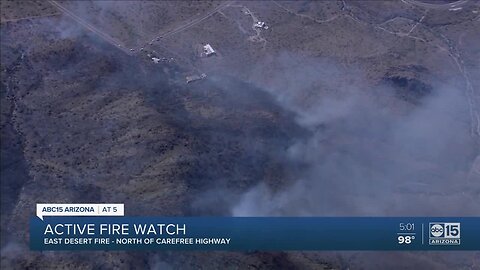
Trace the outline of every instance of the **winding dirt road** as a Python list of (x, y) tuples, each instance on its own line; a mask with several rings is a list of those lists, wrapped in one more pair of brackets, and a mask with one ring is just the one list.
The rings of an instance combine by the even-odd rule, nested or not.
[(94, 33), (104, 40), (123, 52), (129, 55), (133, 55), (133, 53), (125, 47), (121, 41), (112, 37), (106, 33), (100, 30), (94, 26), (83, 19), (76, 15), (71, 11), (66, 8), (56, 1), (52, 0), (47, 1), (56, 8), (58, 9), (65, 14), (69, 16), (78, 23), (86, 29)]
[(222, 3), (218, 6), (204, 15), (198, 18), (195, 18), (188, 22), (175, 28), (159, 34), (157, 37), (160, 38), (165, 38), (185, 30), (196, 25), (197, 24), (212, 16), (212, 15), (234, 3), (236, 1), (227, 1)]
[(440, 4), (429, 3), (417, 0), (401, 0), (406, 3), (407, 3), (424, 8), (428, 9), (447, 10), (460, 7), (465, 4), (469, 2), (469, 0), (461, 0), (454, 2), (450, 3)]

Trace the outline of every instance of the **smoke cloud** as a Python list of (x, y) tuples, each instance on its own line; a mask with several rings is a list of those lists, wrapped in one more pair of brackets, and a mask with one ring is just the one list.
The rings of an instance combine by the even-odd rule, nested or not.
[(284, 108), (295, 113), (297, 124), (312, 132), (305, 138), (298, 139), (283, 153), (290, 164), (302, 164), (303, 169), (296, 172), (288, 185), (278, 188), (263, 182), (242, 195), (240, 202), (232, 208), (232, 216), (327, 216), (348, 215), (371, 216), (425, 215), (480, 215), (480, 182), (477, 174), (472, 174), (471, 169), (478, 152), (478, 138), (470, 136), (469, 127), (468, 107), (459, 85), (442, 82), (432, 84), (434, 91), (421, 99), (420, 105), (414, 106), (396, 97), (393, 88), (384, 84), (368, 85), (365, 75), (356, 68), (345, 68), (330, 62), (314, 60), (297, 60), (287, 54), (269, 62), (281, 70), (265, 78), (256, 78), (264, 89), (270, 92)]

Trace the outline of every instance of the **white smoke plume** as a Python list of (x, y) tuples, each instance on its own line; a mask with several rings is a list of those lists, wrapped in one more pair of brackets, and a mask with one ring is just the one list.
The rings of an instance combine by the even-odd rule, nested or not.
[(470, 136), (467, 105), (460, 84), (444, 82), (434, 84), (432, 93), (422, 98), (419, 105), (413, 106), (395, 97), (393, 90), (388, 85), (368, 86), (364, 74), (352, 68), (343, 68), (335, 64), (313, 60), (300, 61), (288, 55), (284, 55), (272, 61), (281, 71), (265, 79), (262, 87), (274, 95), (283, 106), (297, 115), (297, 123), (311, 132), (307, 139), (299, 139), (289, 147), (285, 154), (288, 161), (306, 165), (306, 169), (295, 175), (290, 184), (279, 189), (262, 183), (245, 193), (240, 201), (232, 210), (233, 216), (328, 216), (345, 215), (374, 216), (417, 215), (480, 215), (480, 181), (470, 171), (478, 152), (478, 138)]

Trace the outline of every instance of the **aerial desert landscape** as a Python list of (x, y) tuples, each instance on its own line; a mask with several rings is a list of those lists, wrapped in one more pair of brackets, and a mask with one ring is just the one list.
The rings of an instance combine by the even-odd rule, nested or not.
[(123, 202), (127, 215), (148, 216), (480, 216), (480, 2), (472, 0), (320, 1), (2, 1), (1, 11), (1, 269), (434, 269), (480, 269), (480, 252), (253, 252), (141, 252), (137, 251), (33, 252), (28, 247), (28, 224), (38, 202), (74, 203), (79, 202)]

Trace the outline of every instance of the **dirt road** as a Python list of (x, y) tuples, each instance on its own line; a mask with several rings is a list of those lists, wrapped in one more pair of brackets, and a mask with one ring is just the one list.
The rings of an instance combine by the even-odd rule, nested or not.
[(52, 0), (49, 0), (48, 2), (65, 14), (69, 16), (78, 23), (88, 30), (94, 33), (107, 42), (111, 44), (117, 48), (118, 49), (129, 55), (133, 55), (133, 53), (128, 49), (124, 46), (122, 42), (112, 37), (106, 33), (100, 30), (94, 26), (78, 16), (66, 8), (56, 1)]

